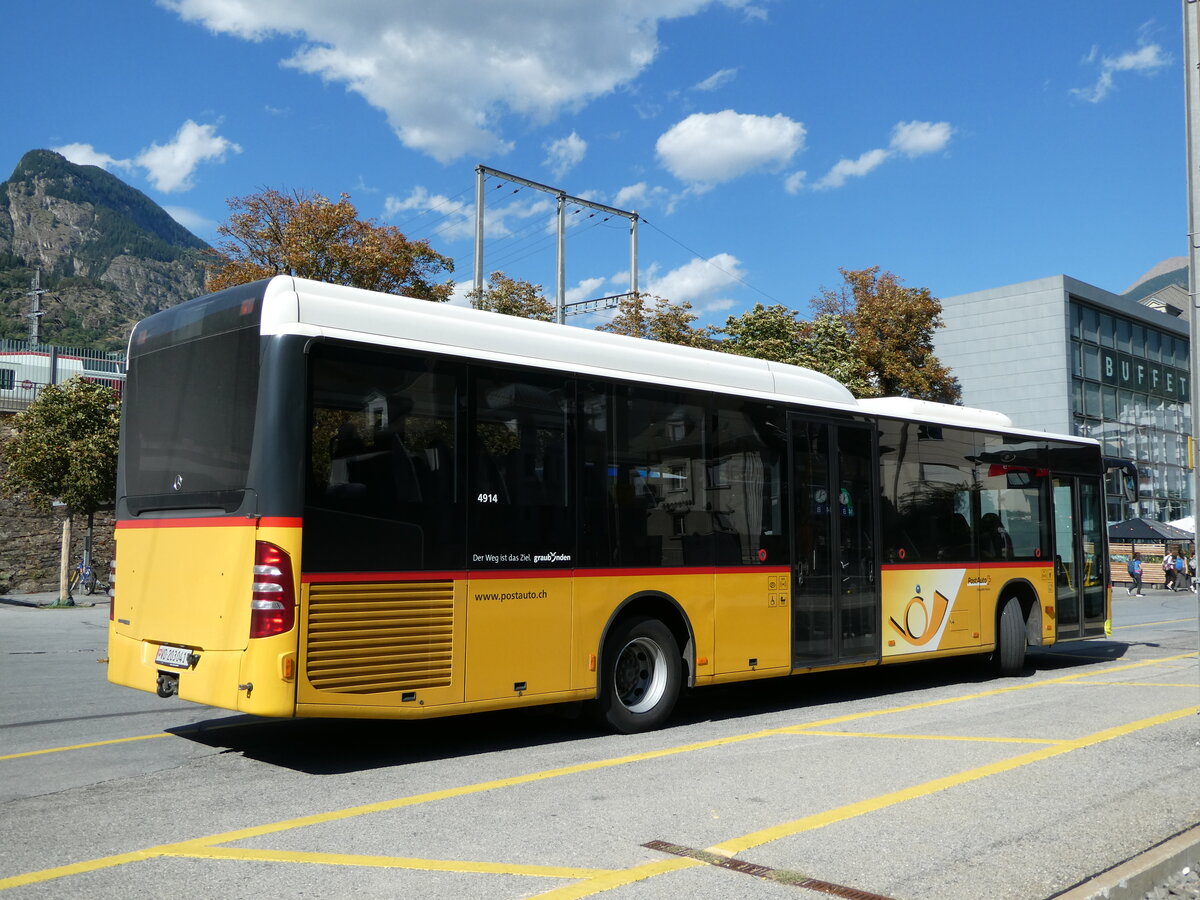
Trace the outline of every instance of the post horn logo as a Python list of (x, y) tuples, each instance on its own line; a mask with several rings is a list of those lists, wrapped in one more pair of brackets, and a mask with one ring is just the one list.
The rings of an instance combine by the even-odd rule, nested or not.
[(927, 606), (924, 598), (920, 596), (920, 587), (909, 602), (903, 614), (903, 625), (893, 617), (889, 617), (890, 624), (907, 642), (914, 646), (924, 646), (940, 631), (949, 608), (949, 600), (939, 591), (935, 590), (931, 610)]

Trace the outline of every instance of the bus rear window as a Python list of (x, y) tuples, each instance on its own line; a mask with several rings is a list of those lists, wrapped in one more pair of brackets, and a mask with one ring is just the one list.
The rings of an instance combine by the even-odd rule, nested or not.
[(131, 357), (125, 399), (126, 418), (123, 445), (126, 496), (132, 511), (160, 508), (223, 507), (229, 512), (238, 507), (247, 484), (257, 399), (260, 341), (257, 327), (247, 327), (197, 338)]

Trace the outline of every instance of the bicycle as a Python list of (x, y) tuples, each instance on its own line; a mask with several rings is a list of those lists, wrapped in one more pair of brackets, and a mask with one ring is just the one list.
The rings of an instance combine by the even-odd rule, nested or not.
[(86, 595), (92, 595), (99, 586), (94, 569), (86, 558), (81, 560), (76, 567), (72, 569), (68, 583), (68, 594), (72, 595), (77, 588), (81, 588)]

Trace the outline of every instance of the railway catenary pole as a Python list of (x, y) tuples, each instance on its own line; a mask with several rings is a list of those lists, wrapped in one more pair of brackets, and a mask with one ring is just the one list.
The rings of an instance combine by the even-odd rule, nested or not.
[[(567, 304), (565, 300), (565, 251), (566, 209), (568, 205), (577, 205), (610, 215), (625, 217), (630, 223), (630, 293), (636, 296), (638, 292), (638, 226), (639, 214), (635, 211), (624, 210), (566, 194), (560, 189), (482, 165), (476, 165), (476, 205), (474, 290), (477, 296), (482, 296), (484, 259), (484, 213), (485, 197), (484, 184), (486, 177), (490, 176), (554, 195), (556, 199), (556, 242), (557, 250), (556, 273), (556, 321), (561, 324), (565, 322), (568, 306), (581, 307), (581, 303)], [(604, 298), (615, 302), (616, 298)], [(595, 301), (583, 301), (589, 304)]]
[[(1195, 452), (1200, 446), (1200, 417), (1197, 406), (1200, 396), (1200, 312), (1198, 305), (1200, 270), (1200, 20), (1200, 2), (1196, 0), (1183, 0), (1183, 30), (1185, 74), (1188, 217), (1189, 365), (1189, 396), (1191, 411), (1191, 437), (1193, 544), (1195, 549), (1197, 520), (1200, 516), (1200, 467), (1195, 466)], [(1197, 591), (1198, 619), (1200, 623), (1200, 591)]]

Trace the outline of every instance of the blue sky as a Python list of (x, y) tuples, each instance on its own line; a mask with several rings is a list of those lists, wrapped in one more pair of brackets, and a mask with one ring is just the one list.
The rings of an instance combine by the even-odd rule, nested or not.
[[(482, 164), (640, 214), (640, 288), (694, 306), (704, 322), (718, 323), (758, 302), (782, 303), (807, 313), (810, 298), (841, 281), (837, 269), (877, 265), (941, 297), (1062, 273), (1119, 293), (1162, 258), (1186, 254), (1186, 183), (1180, 0), (1010, 0), (1004, 4), (935, 0), (429, 0), (6, 0), (7, 43), (0, 65), (9, 96), (0, 144), (0, 178), (31, 148), (54, 148), (76, 162), (105, 165), (211, 243), (229, 211), (225, 200), (269, 187), (350, 196), (362, 215), (395, 226), (456, 260), (455, 281), (472, 283), (475, 165)], [(490, 180), (484, 268), (542, 284), (554, 296), (555, 256), (548, 196)], [(626, 222), (586, 217), (573, 214), (565, 245), (568, 300), (618, 293), (629, 288)]]

